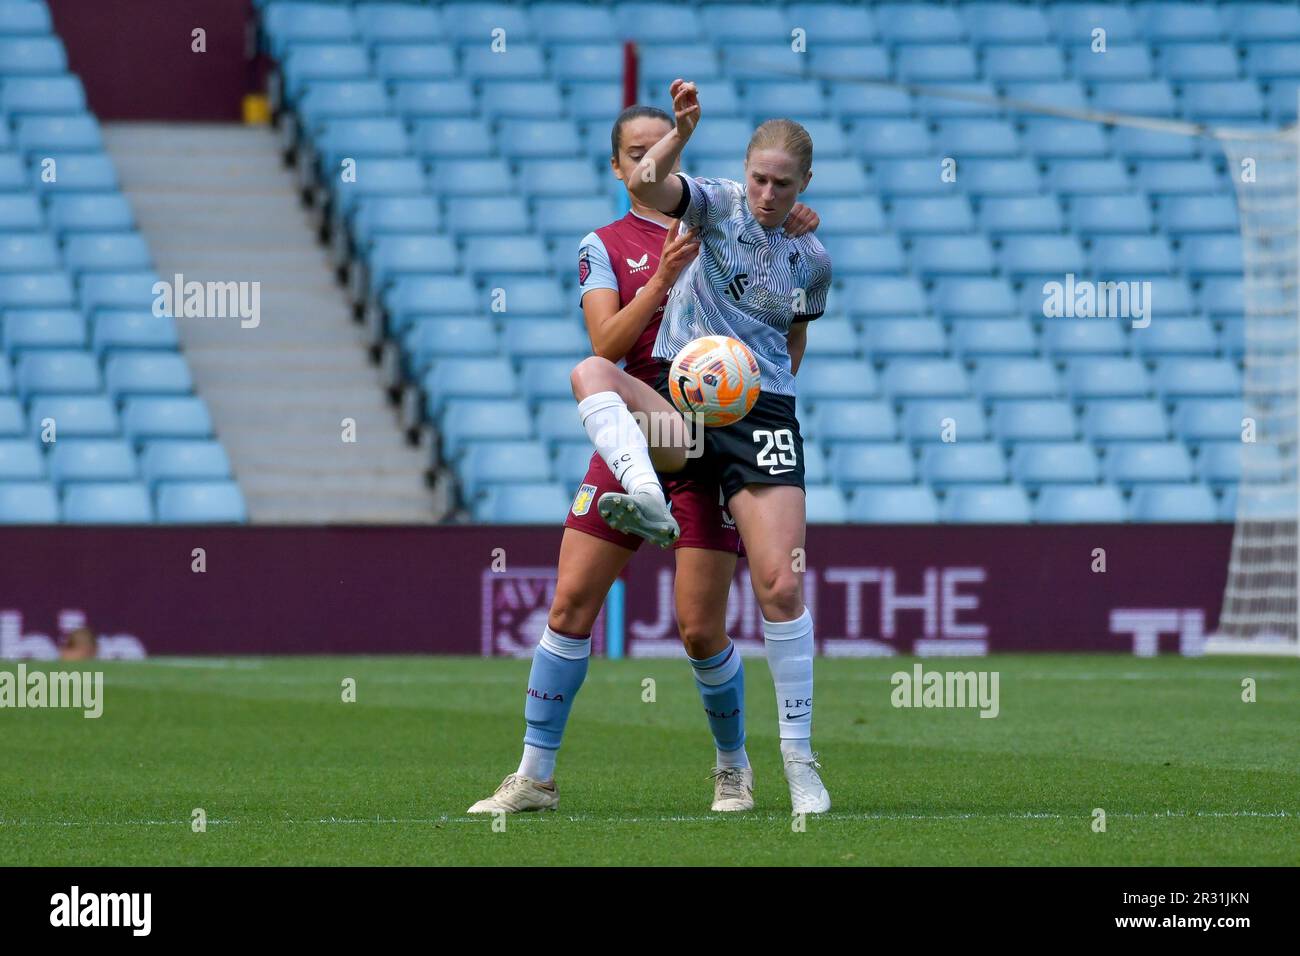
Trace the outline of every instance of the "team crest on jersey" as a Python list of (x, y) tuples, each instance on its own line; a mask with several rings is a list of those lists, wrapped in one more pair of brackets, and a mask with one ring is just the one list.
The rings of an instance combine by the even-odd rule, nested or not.
[(575, 497), (572, 507), (572, 513), (576, 516), (583, 516), (587, 514), (591, 506), (596, 490), (596, 485), (583, 483), (580, 487)]
[(580, 285), (585, 284), (590, 274), (589, 249), (584, 246), (580, 251), (578, 262), (578, 276)]
[(625, 261), (632, 272), (636, 272), (643, 271), (648, 268), (648, 251), (639, 260), (635, 260), (625, 257)]

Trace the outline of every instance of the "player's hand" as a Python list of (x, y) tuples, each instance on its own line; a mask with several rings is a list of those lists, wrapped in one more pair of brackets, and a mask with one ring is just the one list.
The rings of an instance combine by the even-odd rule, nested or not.
[(696, 235), (691, 231), (680, 232), (680, 220), (673, 219), (671, 223), (664, 243), (656, 275), (668, 285), (672, 285), (681, 273), (698, 255), (700, 248), (700, 243)]
[(820, 223), (820, 218), (814, 210), (802, 203), (796, 202), (792, 208), (785, 223), (784, 230), (788, 236), (795, 237), (815, 231)]
[(701, 112), (696, 84), (679, 78), (674, 80), (670, 87), (670, 95), (672, 99), (677, 131), (682, 140), (688, 139), (699, 121)]

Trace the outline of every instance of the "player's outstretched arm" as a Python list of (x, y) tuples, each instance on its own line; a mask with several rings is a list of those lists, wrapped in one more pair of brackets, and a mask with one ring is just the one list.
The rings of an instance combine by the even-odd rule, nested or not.
[(701, 117), (696, 84), (679, 79), (674, 80), (670, 88), (676, 122), (676, 126), (647, 152), (633, 173), (629, 189), (638, 200), (663, 212), (672, 212), (680, 204), (683, 186), (680, 180), (669, 173), (677, 164), (681, 153)]

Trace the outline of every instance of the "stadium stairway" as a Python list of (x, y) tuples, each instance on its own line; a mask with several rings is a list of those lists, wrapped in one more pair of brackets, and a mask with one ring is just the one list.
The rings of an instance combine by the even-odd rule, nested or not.
[[(105, 139), (141, 228), (155, 254), (159, 274), (169, 282), (180, 273), (186, 282), (260, 281), (260, 316), (256, 327), (237, 318), (186, 318), (177, 322), (199, 393), (206, 401), (241, 482), (252, 523), (389, 522), (434, 523), (448, 511), (447, 502), (426, 481), (428, 454), (410, 443), (381, 384), (379, 369), (371, 363), (364, 334), (356, 325), (301, 204), (292, 174), (281, 165), (278, 142), (270, 130), (237, 126), (105, 124)], [(344, 441), (345, 418), (355, 421), (355, 442)]]

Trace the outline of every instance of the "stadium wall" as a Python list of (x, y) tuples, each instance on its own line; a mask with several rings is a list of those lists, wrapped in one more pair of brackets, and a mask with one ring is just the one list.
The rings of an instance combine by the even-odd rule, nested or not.
[[(258, 65), (249, 57), (252, 0), (48, 0), (55, 28), (66, 47), (71, 71), (82, 78), (90, 107), (100, 120), (152, 120), (238, 122), (242, 119), (243, 94), (262, 88), (256, 84)], [(198, 50), (194, 31), (202, 29), (202, 51)]]
[[(421, 528), (335, 527), (305, 528), (0, 528), (0, 658), (55, 656), (59, 633), (85, 623), (101, 636), (101, 656), (312, 654), (530, 654), (544, 623), (552, 591), (560, 534), (551, 527), (446, 526)], [(974, 527), (813, 526), (808, 532), (806, 597), (816, 619), (819, 653), (835, 657), (917, 653), (931, 656), (1044, 651), (1198, 654), (1203, 635), (1214, 630), (1233, 528), (1221, 525), (978, 526)], [(672, 555), (646, 547), (626, 573), (623, 602), (597, 623), (595, 651), (630, 656), (674, 656), (681, 653), (672, 614)], [(761, 653), (761, 618), (742, 566), (728, 607), (728, 631), (746, 652)]]

